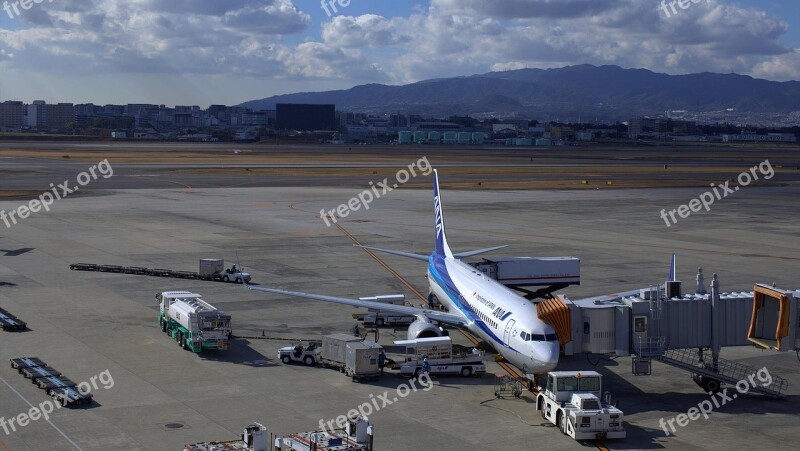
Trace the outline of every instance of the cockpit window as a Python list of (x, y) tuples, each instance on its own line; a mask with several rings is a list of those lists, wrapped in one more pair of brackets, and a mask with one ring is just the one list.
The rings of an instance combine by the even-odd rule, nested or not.
[(531, 334), (527, 332), (522, 331), (520, 335), (523, 340), (528, 341), (546, 342), (547, 341), (558, 341), (556, 334)]

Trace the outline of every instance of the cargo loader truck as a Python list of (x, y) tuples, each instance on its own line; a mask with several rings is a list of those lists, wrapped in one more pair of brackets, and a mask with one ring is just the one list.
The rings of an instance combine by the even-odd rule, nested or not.
[(184, 349), (197, 353), (207, 350), (227, 350), (230, 344), (231, 334), (231, 317), (203, 300), (200, 294), (183, 291), (168, 291), (157, 294), (156, 298), (159, 302), (159, 312), (158, 319), (161, 330), (174, 339)]

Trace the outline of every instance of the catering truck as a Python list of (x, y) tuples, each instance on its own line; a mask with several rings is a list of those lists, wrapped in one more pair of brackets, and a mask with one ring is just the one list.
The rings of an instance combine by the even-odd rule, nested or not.
[(182, 348), (198, 353), (205, 350), (228, 350), (231, 336), (231, 317), (203, 300), (200, 294), (184, 291), (168, 291), (157, 294), (156, 298), (159, 302), (159, 312), (158, 319), (161, 330), (177, 341)]

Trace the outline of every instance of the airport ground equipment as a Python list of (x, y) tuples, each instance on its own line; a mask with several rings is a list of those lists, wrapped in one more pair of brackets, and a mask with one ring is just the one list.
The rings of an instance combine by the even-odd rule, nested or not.
[(36, 383), (37, 378), (48, 377), (57, 377), (63, 374), (54, 369), (48, 366), (34, 366), (21, 369), (20, 372), (25, 378), (30, 379), (32, 383)]
[(359, 417), (348, 419), (345, 430), (325, 431), (319, 431), (296, 433), (276, 439), (275, 443), (277, 451), (374, 451), (374, 428), (366, 419)]
[[(720, 348), (734, 346), (756, 346), (777, 351), (796, 351), (800, 349), (800, 328), (798, 310), (799, 291), (782, 290), (769, 285), (757, 284), (751, 292), (722, 292), (717, 274), (713, 276), (710, 292), (706, 292), (704, 276), (701, 268), (696, 275), (697, 286), (693, 294), (682, 293), (681, 282), (673, 279), (650, 288), (573, 301), (561, 296), (537, 304), (538, 315), (555, 327), (565, 354), (588, 353), (631, 357), (632, 373), (639, 375), (651, 375), (654, 360), (685, 371), (706, 392), (719, 392), (727, 384), (735, 384), (757, 373), (759, 369), (721, 358)], [(749, 390), (776, 398), (785, 398), (788, 382), (782, 377), (772, 374), (772, 383), (767, 386), (757, 384)]]
[(506, 374), (497, 374), (495, 379), (494, 390), (494, 394), (496, 398), (503, 398), (507, 396), (512, 396), (519, 399), (523, 391), (523, 384), (521, 380), (512, 377)]
[(177, 341), (182, 348), (198, 353), (207, 350), (226, 350), (230, 347), (231, 329), (231, 317), (203, 300), (200, 294), (183, 291), (166, 291), (156, 295), (159, 305), (158, 321), (161, 330)]
[(27, 323), (18, 319), (18, 318), (7, 311), (1, 308), (0, 309), (0, 327), (5, 331), (23, 331), (27, 329)]
[(184, 451), (271, 451), (267, 428), (259, 423), (255, 423), (246, 427), (242, 433), (241, 440), (237, 440), (214, 442), (203, 442), (185, 445)]
[[(470, 264), (491, 278), (504, 285), (525, 293), (525, 297), (529, 299), (545, 298), (555, 291), (574, 285), (580, 285), (580, 259), (572, 257), (502, 257), (500, 258), (485, 258), (480, 262)], [(543, 287), (535, 291), (525, 287)]]
[(90, 404), (94, 401), (92, 393), (82, 393), (76, 388), (77, 384), (64, 376), (58, 371), (48, 366), (45, 362), (38, 358), (34, 357), (20, 357), (10, 359), (11, 366), (40, 388), (44, 389), (48, 395), (61, 405), (65, 407), (81, 404)]
[(404, 361), (396, 365), (395, 369), (400, 371), (401, 375), (411, 377), (417, 377), (426, 357), (430, 366), (430, 374), (437, 375), (459, 375), (466, 377), (486, 373), (484, 352), (476, 349), (466, 352), (462, 350), (454, 351), (451, 337), (434, 337), (395, 341), (394, 345), (405, 346), (406, 350)]
[(537, 408), (544, 419), (556, 425), (560, 431), (576, 440), (607, 438), (626, 438), (626, 433), (623, 427), (623, 412), (609, 403), (610, 395), (606, 394), (606, 398), (602, 400), (602, 375), (593, 371), (553, 371), (548, 374), (545, 389), (537, 395)]
[(199, 278), (206, 280), (219, 280), (225, 282), (234, 282), (240, 284), (244, 282), (249, 283), (251, 279), (250, 273), (243, 272), (236, 268), (236, 265), (226, 269), (224, 267), (224, 260), (218, 259), (201, 259), (199, 267)]
[(90, 393), (83, 394), (73, 387), (61, 387), (57, 388), (49, 389), (48, 393), (56, 402), (60, 403), (63, 407), (67, 407), (71, 405), (90, 404), (93, 402), (93, 395)]
[(184, 271), (159, 268), (151, 268), (131, 266), (106, 265), (102, 265), (91, 263), (76, 263), (70, 264), (70, 270), (83, 271), (104, 272), (172, 278), (226, 282), (235, 283), (250, 282), (251, 275), (233, 267), (224, 269), (224, 260), (216, 259), (202, 259), (200, 262), (199, 272)]
[[(417, 318), (412, 315), (401, 315), (394, 313), (382, 311), (378, 309), (368, 309), (367, 313), (354, 314), (353, 318), (362, 322), (368, 326), (375, 326), (379, 327), (388, 326), (407, 326), (414, 322)], [(394, 295), (382, 295), (367, 297), (360, 297), (361, 301), (379, 302), (396, 305), (405, 305), (405, 295), (400, 294)]]
[(48, 366), (45, 362), (38, 358), (34, 357), (22, 357), (10, 359), (11, 367), (18, 370), (22, 375), (22, 370), (27, 368), (41, 366)]
[(380, 376), (379, 355), (383, 348), (377, 342), (366, 340), (362, 341), (359, 337), (345, 334), (331, 334), (323, 337), (318, 360), (325, 367), (338, 369), (357, 382), (366, 379), (378, 379)]
[(284, 364), (301, 363), (311, 367), (317, 363), (318, 355), (321, 344), (319, 343), (299, 343), (295, 345), (281, 348), (278, 352), (278, 357)]

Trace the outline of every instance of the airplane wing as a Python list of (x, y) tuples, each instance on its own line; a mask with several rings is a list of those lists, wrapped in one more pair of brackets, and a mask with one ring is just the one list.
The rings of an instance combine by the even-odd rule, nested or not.
[(465, 258), (481, 254), (490, 252), (508, 247), (508, 245), (497, 246), (488, 248), (469, 251), (458, 253), (453, 256), (458, 259)]
[[(355, 245), (353, 246), (374, 251), (382, 252), (390, 254), (424, 261), (428, 261), (429, 256), (425, 255), (395, 250), (361, 245)], [(509, 245), (502, 245), (488, 248), (462, 252), (460, 253), (454, 254), (454, 258), (461, 259), (505, 248)]]
[(397, 305), (379, 302), (365, 301), (339, 297), (292, 291), (271, 288), (257, 287), (245, 284), (247, 289), (282, 295), (310, 299), (325, 302), (334, 303), (353, 306), (353, 307), (368, 308), (405, 315), (416, 316), (422, 316), (431, 320), (450, 325), (462, 327), (466, 326), (466, 320), (463, 316), (439, 311), (419, 308), (401, 305)]
[(375, 247), (359, 245), (355, 245), (353, 246), (373, 251), (383, 252), (386, 253), (419, 260), (428, 262), (430, 256), (419, 254), (406, 252)]

